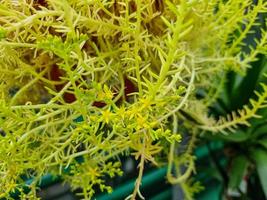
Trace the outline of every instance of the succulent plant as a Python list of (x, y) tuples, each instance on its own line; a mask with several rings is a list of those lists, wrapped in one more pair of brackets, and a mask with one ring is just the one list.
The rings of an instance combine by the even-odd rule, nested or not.
[[(139, 171), (134, 190), (129, 199), (143, 198), (140, 192), (141, 182), (145, 163), (156, 165), (168, 164), (167, 179), (172, 183), (182, 183), (187, 199), (193, 198), (186, 181), (194, 169), (194, 158), (192, 151), (195, 144), (197, 135), (204, 131), (221, 132), (232, 130), (242, 124), (247, 125), (250, 118), (257, 117), (257, 111), (266, 105), (267, 86), (263, 85), (263, 91), (257, 94), (258, 98), (242, 109), (218, 120), (210, 115), (209, 107), (216, 99), (222, 90), (226, 81), (226, 74), (230, 71), (244, 75), (258, 54), (267, 54), (267, 32), (263, 28), (260, 32), (261, 36), (248, 50), (244, 51), (244, 40), (251, 34), (253, 27), (260, 26), (258, 14), (267, 12), (267, 2), (260, 0), (255, 4), (250, 0), (151, 0), (147, 1), (141, 0), (36, 0), (0, 0), (0, 126), (1, 130), (0, 141), (0, 197), (9, 198), (12, 191), (20, 190), (22, 199), (30, 198), (36, 199), (36, 188), (41, 177), (47, 173), (58, 174), (75, 189), (82, 188), (82, 198), (91, 199), (96, 190), (111, 192), (111, 187), (105, 183), (105, 176), (113, 177), (122, 174), (118, 156), (123, 155), (134, 156), (139, 162)], [(184, 138), (185, 132), (189, 137), (188, 145), (181, 154), (175, 155), (175, 149)], [(25, 183), (22, 175), (33, 178), (33, 182), (27, 186), (31, 191), (24, 194), (22, 187)], [(184, 174), (179, 169), (180, 164), (188, 167)], [(176, 175), (171, 173), (176, 169)]]

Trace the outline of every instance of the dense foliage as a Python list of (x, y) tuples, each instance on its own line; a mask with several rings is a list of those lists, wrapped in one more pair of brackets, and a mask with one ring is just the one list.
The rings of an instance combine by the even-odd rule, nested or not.
[[(217, 175), (215, 179), (220, 181), (223, 185), (223, 195), (231, 199), (234, 195), (238, 199), (265, 199), (267, 196), (267, 179), (266, 181), (267, 173), (267, 137), (266, 130), (267, 111), (266, 107), (258, 111), (257, 113), (260, 117), (249, 120), (249, 126), (240, 126), (230, 134), (225, 135), (221, 134), (203, 134), (202, 141), (205, 141), (205, 137), (210, 143), (217, 142), (223, 142), (224, 147), (222, 155), (217, 157), (213, 156), (216, 152), (209, 148), (210, 150), (211, 157), (217, 167), (213, 170), (217, 171)], [(229, 73), (227, 78), (229, 86), (235, 81), (237, 87), (225, 87), (222, 93), (213, 106), (212, 105), (213, 113), (223, 115), (231, 110), (239, 109), (251, 99), (255, 99), (256, 95), (252, 92), (260, 89), (262, 82), (266, 83), (267, 59), (263, 56), (259, 56), (258, 61), (252, 63), (252, 67), (247, 72), (246, 76), (242, 77), (236, 74)], [(227, 164), (222, 162), (223, 159), (227, 159)], [(213, 176), (211, 172), (206, 172)]]
[[(105, 184), (105, 177), (112, 177), (122, 174), (117, 157), (124, 154), (134, 156), (139, 162), (139, 174), (136, 181), (136, 187), (129, 199), (136, 199), (138, 195), (142, 197), (139, 190), (145, 163), (157, 165), (168, 164), (167, 178), (172, 183), (180, 183), (188, 199), (192, 199), (192, 191), (198, 191), (198, 184), (189, 186), (186, 180), (194, 169), (194, 158), (192, 151), (196, 141), (196, 136), (204, 131), (218, 132), (220, 134), (232, 131), (240, 125), (249, 125), (249, 118), (258, 117), (257, 111), (266, 105), (267, 86), (263, 84), (256, 98), (243, 108), (224, 117), (217, 118), (209, 114), (209, 107), (217, 98), (224, 86), (226, 79), (226, 74), (230, 71), (244, 75), (258, 54), (267, 54), (267, 32), (263, 29), (259, 30), (260, 37), (244, 52), (244, 40), (262, 23), (258, 19), (259, 13), (267, 13), (267, 2), (260, 0), (255, 4), (250, 0), (165, 0), (131, 0), (36, 0), (0, 0), (0, 131), (0, 197), (11, 198), (10, 193), (16, 189), (22, 190), (24, 183), (23, 176), (31, 177), (34, 181), (28, 186), (31, 190), (26, 194), (21, 193), (21, 199), (31, 198), (36, 199), (36, 186), (41, 176), (47, 173), (58, 174), (74, 188), (82, 188), (82, 197), (88, 200), (92, 197), (96, 188), (110, 192), (111, 188)], [(175, 149), (184, 138), (185, 134), (190, 137), (187, 148), (179, 155), (175, 155)], [(178, 170), (180, 165), (188, 166), (184, 174)], [(172, 174), (172, 168), (176, 169), (176, 175)]]

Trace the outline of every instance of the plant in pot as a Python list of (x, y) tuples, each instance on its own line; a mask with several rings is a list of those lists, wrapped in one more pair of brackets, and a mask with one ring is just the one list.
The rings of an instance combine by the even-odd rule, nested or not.
[[(232, 198), (241, 199), (264, 199), (267, 197), (266, 176), (266, 162), (267, 156), (266, 147), (266, 106), (263, 106), (257, 113), (255, 118), (249, 121), (250, 125), (249, 127), (245, 126), (240, 127), (231, 134), (227, 135), (212, 135), (206, 134), (204, 137), (210, 141), (218, 140), (219, 141), (223, 141), (225, 145), (225, 155), (228, 159), (229, 162), (226, 169), (221, 170), (221, 174), (224, 178), (225, 192), (225, 196), (230, 199)], [(261, 85), (266, 82), (266, 56), (259, 56), (258, 61), (254, 62), (245, 77), (241, 77), (233, 74), (229, 74), (228, 77), (229, 82), (227, 83), (222, 96), (218, 100), (213, 108), (213, 112), (218, 114), (223, 115), (230, 110), (239, 109), (241, 105), (249, 102), (254, 103), (258, 93), (253, 91), (261, 91)], [(235, 88), (231, 87), (232, 88), (226, 86), (233, 83), (237, 83)], [(218, 164), (219, 160), (214, 161)]]
[[(36, 192), (40, 178), (47, 173), (59, 175), (75, 189), (81, 187), (81, 198), (91, 199), (97, 190), (111, 192), (112, 188), (105, 183), (106, 178), (121, 175), (119, 156), (123, 155), (132, 156), (139, 162), (135, 188), (126, 199), (144, 198), (140, 191), (145, 162), (157, 166), (168, 165), (167, 178), (173, 184), (181, 184), (186, 199), (193, 199), (193, 193), (199, 186), (186, 181), (194, 170), (194, 157), (192, 152), (198, 134), (206, 130), (221, 132), (234, 128), (240, 124), (248, 124), (247, 120), (255, 116), (257, 110), (266, 104), (267, 89), (265, 85), (252, 105), (229, 117), (218, 120), (209, 114), (209, 107), (221, 91), (229, 70), (243, 75), (259, 53), (266, 54), (266, 30), (261, 30), (262, 36), (250, 52), (242, 51), (243, 39), (250, 34), (252, 26), (259, 26), (257, 19), (258, 14), (267, 12), (266, 2), (260, 0), (254, 5), (252, 1), (236, 0), (222, 1), (214, 0), (210, 1), (160, 0), (144, 1), (140, 0), (130, 1), (119, 0), (111, 1), (49, 0), (42, 1), (24, 0), (13, 1), (0, 0), (0, 86), (1, 90), (0, 115), (1, 140), (0, 155), (0, 198), (11, 198), (11, 193), (18, 190), (22, 199), (38, 199)], [(187, 147), (177, 155), (175, 150), (182, 140), (187, 140)], [(31, 184), (25, 185), (30, 191), (24, 192), (25, 176), (34, 179)], [(205, 97), (199, 98), (196, 91), (202, 91)], [(186, 170), (182, 172), (180, 166), (186, 166)]]

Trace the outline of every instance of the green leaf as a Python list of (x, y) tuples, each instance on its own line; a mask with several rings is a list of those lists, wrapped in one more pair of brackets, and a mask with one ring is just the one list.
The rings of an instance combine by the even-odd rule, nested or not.
[(259, 144), (263, 146), (263, 147), (267, 149), (267, 138), (264, 138), (259, 141), (258, 142)]
[(225, 135), (221, 134), (213, 135), (212, 134), (206, 135), (207, 138), (215, 140), (217, 139), (218, 140), (222, 140), (232, 142), (242, 142), (246, 141), (249, 137), (250, 136), (249, 133), (241, 130), (238, 130), (233, 133), (229, 133), (231, 134)]
[(250, 98), (254, 96), (254, 92), (259, 81), (260, 76), (262, 75), (261, 72), (265, 65), (265, 60), (263, 56), (258, 56), (259, 59), (256, 61), (252, 63), (251, 62), (252, 67), (248, 69), (248, 70), (245, 77), (244, 78), (240, 78), (241, 80), (241, 82), (239, 86), (233, 91), (232, 95), (232, 103), (234, 104), (233, 107), (235, 109), (240, 107), (240, 105), (242, 105), (247, 104)]
[[(265, 124), (262, 125), (257, 127), (251, 134), (252, 138), (256, 138), (260, 137), (264, 135), (267, 135), (267, 125)], [(252, 125), (254, 125), (253, 123)]]
[(258, 88), (259, 82), (263, 82), (267, 79), (264, 79), (262, 77), (264, 73), (267, 69), (266, 58), (261, 55), (259, 57), (258, 55), (258, 60), (252, 63), (251, 64), (252, 67), (247, 70), (246, 76), (242, 76), (237, 74), (233, 72), (228, 73), (227, 76), (227, 80), (224, 91), (221, 96), (222, 103), (226, 105), (228, 112), (232, 110), (240, 109), (243, 105), (248, 103), (249, 99), (255, 96), (253, 92), (254, 90)]
[(236, 157), (232, 160), (232, 166), (230, 170), (230, 174), (229, 187), (232, 188), (238, 188), (241, 182), (245, 172), (249, 163), (248, 159), (245, 156), (241, 155)]
[(256, 164), (257, 171), (261, 184), (263, 190), (266, 198), (267, 198), (267, 152), (266, 150), (258, 149), (254, 149), (252, 153), (252, 157), (254, 160)]
[(242, 131), (237, 131), (237, 132), (229, 134), (230, 135), (223, 135), (224, 139), (228, 141), (239, 142), (243, 142), (247, 140), (249, 136), (250, 135), (246, 132)]

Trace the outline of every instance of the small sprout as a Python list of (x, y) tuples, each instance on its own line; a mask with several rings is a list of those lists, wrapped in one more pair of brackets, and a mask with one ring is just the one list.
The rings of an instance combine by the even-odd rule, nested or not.
[(169, 137), (170, 139), (171, 144), (173, 141), (174, 143), (174, 141), (179, 143), (180, 141), (181, 143), (182, 136), (179, 134), (173, 134)]

